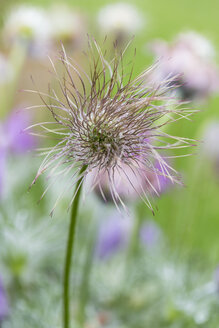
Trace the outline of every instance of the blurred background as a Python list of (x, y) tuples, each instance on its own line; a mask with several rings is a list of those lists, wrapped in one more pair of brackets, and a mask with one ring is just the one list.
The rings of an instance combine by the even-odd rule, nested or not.
[(201, 140), (192, 156), (174, 159), (171, 164), (182, 174), (185, 187), (163, 184), (160, 196), (155, 199), (155, 217), (137, 196), (127, 200), (132, 216), (126, 218), (118, 213), (111, 202), (105, 203), (95, 194), (89, 195), (81, 208), (78, 230), (72, 292), (74, 296), (72, 307), (73, 327), (97, 328), (102, 327), (132, 328), (159, 327), (218, 327), (219, 313), (219, 64), (219, 26), (218, 22), (219, 2), (215, 0), (176, 1), (171, 0), (133, 1), (80, 0), (56, 2), (48, 0), (28, 1), (0, 0), (0, 327), (61, 327), (62, 269), (68, 225), (68, 197), (64, 196), (59, 202), (52, 218), (49, 214), (59, 194), (59, 186), (50, 188), (43, 199), (37, 204), (49, 181), (43, 175), (29, 193), (28, 190), (41, 163), (35, 151), (46, 143), (36, 135), (31, 135), (24, 129), (37, 121), (48, 120), (48, 115), (41, 110), (27, 110), (27, 107), (41, 104), (37, 94), (23, 91), (28, 89), (48, 92), (48, 82), (53, 83), (48, 55), (56, 64), (62, 41), (68, 54), (80, 63), (81, 55), (87, 44), (87, 34), (94, 36), (98, 43), (108, 48), (108, 53), (112, 53), (112, 41), (116, 41), (121, 50), (135, 36), (126, 55), (132, 61), (135, 47), (134, 76), (156, 63), (156, 68), (147, 83), (158, 83), (171, 76), (179, 74), (180, 87), (176, 90), (175, 97), (190, 102), (188, 106), (198, 112), (193, 116), (191, 121), (181, 120), (167, 129), (169, 134)]

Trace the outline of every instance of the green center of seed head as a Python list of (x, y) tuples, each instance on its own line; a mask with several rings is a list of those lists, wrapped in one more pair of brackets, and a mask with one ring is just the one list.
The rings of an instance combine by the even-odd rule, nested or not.
[(119, 138), (115, 137), (115, 133), (113, 133), (112, 127), (108, 126), (105, 123), (105, 125), (101, 127), (91, 126), (89, 137), (90, 146), (93, 152), (98, 152), (99, 154), (106, 155), (106, 156), (111, 158), (115, 156), (116, 153), (118, 156), (119, 147), (120, 141), (119, 143)]

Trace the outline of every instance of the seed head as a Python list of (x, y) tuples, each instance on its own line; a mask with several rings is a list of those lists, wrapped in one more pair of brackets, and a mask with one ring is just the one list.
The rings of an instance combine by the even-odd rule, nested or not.
[[(110, 192), (116, 205), (120, 204), (125, 205), (117, 190), (118, 173), (129, 182), (130, 186), (136, 190), (146, 202), (148, 206), (152, 209), (148, 194), (151, 187), (149, 183), (145, 184), (145, 170), (157, 178), (160, 174), (174, 182), (179, 182), (179, 177), (177, 173), (168, 163), (164, 154), (165, 150), (187, 147), (191, 145), (191, 140), (168, 135), (163, 128), (167, 124), (189, 116), (193, 112), (178, 105), (175, 100), (167, 97), (166, 89), (171, 87), (165, 82), (158, 87), (145, 87), (145, 77), (149, 71), (144, 72), (132, 80), (133, 67), (125, 66), (124, 61), (124, 53), (118, 52), (115, 46), (115, 56), (109, 63), (96, 41), (89, 41), (89, 47), (86, 57), (89, 62), (90, 72), (89, 74), (65, 54), (64, 47), (59, 58), (65, 69), (65, 76), (61, 79), (53, 63), (52, 63), (62, 96), (58, 96), (55, 90), (51, 89), (49, 95), (38, 92), (44, 104), (42, 108), (47, 108), (52, 115), (52, 122), (41, 123), (34, 125), (44, 130), (45, 134), (55, 136), (57, 141), (56, 145), (44, 152), (46, 156), (40, 168), (34, 181), (45, 171), (50, 170), (52, 175), (59, 175), (62, 179), (67, 174), (70, 190), (79, 179), (84, 180), (92, 170), (92, 188), (99, 187), (104, 198), (104, 192), (101, 187), (100, 178), (106, 174)], [(144, 181), (136, 188), (133, 177), (139, 181), (142, 176)], [(56, 128), (49, 128), (49, 124), (55, 124)], [(84, 166), (83, 173), (79, 173)], [(126, 68), (130, 73), (125, 73)]]

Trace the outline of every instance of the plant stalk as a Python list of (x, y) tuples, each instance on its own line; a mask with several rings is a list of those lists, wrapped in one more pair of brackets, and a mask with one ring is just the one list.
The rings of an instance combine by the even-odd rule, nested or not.
[[(66, 250), (66, 254), (64, 267), (63, 288), (63, 328), (69, 328), (70, 326), (70, 292), (70, 279), (72, 259), (73, 254), (74, 250), (75, 240), (75, 235), (77, 219), (78, 209), (80, 198), (82, 187), (82, 181), (83, 177), (81, 177), (78, 181), (76, 185), (76, 193), (72, 206), (68, 235), (67, 245)], [(79, 177), (86, 170), (86, 166), (83, 166), (81, 170), (80, 169)]]

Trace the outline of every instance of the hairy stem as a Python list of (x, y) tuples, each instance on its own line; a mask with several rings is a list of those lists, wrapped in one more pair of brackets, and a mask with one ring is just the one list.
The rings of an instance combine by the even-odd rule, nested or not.
[[(69, 227), (67, 245), (66, 250), (66, 254), (64, 268), (63, 291), (63, 328), (69, 328), (70, 326), (70, 299), (69, 295), (70, 285), (70, 281), (71, 265), (74, 248), (75, 240), (75, 234), (77, 218), (78, 209), (81, 192), (82, 186), (82, 181), (83, 177), (81, 177), (78, 181), (76, 185), (76, 190), (77, 192), (73, 201)], [(83, 166), (79, 174), (79, 177), (85, 171), (86, 167), (87, 166)]]

